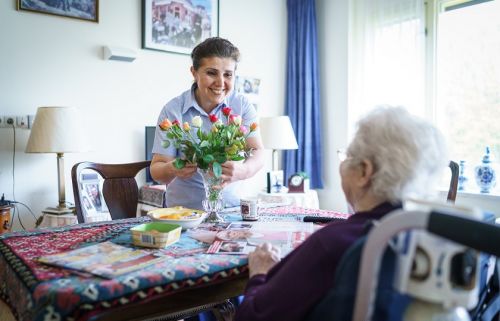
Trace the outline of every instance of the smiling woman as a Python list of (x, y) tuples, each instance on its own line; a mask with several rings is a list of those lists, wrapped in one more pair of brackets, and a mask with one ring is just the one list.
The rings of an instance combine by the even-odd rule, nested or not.
[[(168, 206), (182, 206), (195, 209), (203, 209), (202, 202), (205, 197), (202, 175), (197, 171), (197, 167), (205, 169), (208, 162), (210, 171), (214, 170), (222, 182), (224, 206), (239, 206), (239, 196), (236, 182), (253, 176), (263, 165), (262, 144), (258, 131), (250, 130), (252, 123), (257, 122), (257, 112), (244, 96), (233, 91), (236, 67), (240, 56), (239, 49), (226, 39), (216, 37), (205, 40), (195, 47), (191, 53), (192, 63), (190, 71), (195, 81), (191, 88), (167, 103), (162, 110), (156, 123), (163, 126), (162, 122), (167, 119), (178, 122), (189, 137), (190, 150), (198, 148), (214, 150), (222, 141), (204, 139), (203, 133), (216, 136), (212, 131), (221, 131), (222, 127), (217, 124), (217, 120), (227, 119), (232, 124), (238, 123), (238, 132), (244, 133), (244, 145), (246, 150), (252, 150), (251, 154), (241, 160), (226, 157), (217, 162), (215, 169), (214, 162), (205, 157), (193, 159), (183, 146), (176, 143), (164, 144), (168, 138), (169, 131), (162, 131), (159, 125), (156, 130), (151, 169), (151, 175), (158, 182), (167, 183), (166, 200)], [(232, 146), (227, 146), (223, 153), (228, 154)], [(176, 166), (181, 162), (184, 166)]]

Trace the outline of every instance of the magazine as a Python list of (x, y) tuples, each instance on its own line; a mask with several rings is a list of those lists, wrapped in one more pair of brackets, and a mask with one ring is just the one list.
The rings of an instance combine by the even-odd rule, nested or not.
[(285, 256), (298, 246), (309, 236), (314, 232), (314, 228), (313, 223), (295, 222), (282, 221), (280, 222), (236, 222), (230, 223), (225, 229), (218, 229), (211, 231), (204, 227), (190, 231), (189, 236), (198, 240), (212, 243), (206, 253), (235, 254), (247, 254), (254, 250), (256, 246), (268, 242), (281, 249), (281, 256)]
[(108, 241), (66, 252), (39, 257), (37, 261), (50, 265), (86, 272), (106, 278), (113, 278), (145, 267), (160, 262), (169, 258), (166, 256), (159, 256), (151, 251), (130, 248), (113, 243)]

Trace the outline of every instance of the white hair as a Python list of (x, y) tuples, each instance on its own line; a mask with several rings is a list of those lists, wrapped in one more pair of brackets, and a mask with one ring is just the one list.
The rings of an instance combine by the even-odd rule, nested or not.
[(438, 129), (428, 122), (409, 114), (403, 107), (379, 106), (359, 121), (357, 125), (357, 131), (347, 150), (348, 155), (355, 161), (370, 160), (374, 166), (374, 174), (371, 181), (370, 189), (373, 194), (392, 202), (396, 202), (408, 197), (426, 197), (433, 190), (434, 184), (440, 177), (441, 172), (449, 162), (444, 138)]

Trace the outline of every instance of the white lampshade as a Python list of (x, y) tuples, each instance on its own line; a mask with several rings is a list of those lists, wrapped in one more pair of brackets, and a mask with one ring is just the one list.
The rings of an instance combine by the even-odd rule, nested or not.
[(73, 213), (73, 209), (66, 206), (64, 172), (64, 153), (75, 152), (82, 152), (88, 150), (83, 128), (83, 123), (76, 108), (68, 107), (39, 107), (36, 114), (34, 122), (25, 152), (28, 153), (57, 153), (57, 158), (59, 202), (57, 207), (49, 207), (43, 213), (62, 214)]
[(270, 149), (279, 150), (298, 149), (297, 141), (292, 127), (291, 122), (288, 116), (278, 116), (274, 117), (266, 117), (260, 118), (260, 132), (262, 139), (263, 144), (265, 148)]
[(25, 153), (56, 153), (83, 152), (88, 150), (87, 142), (83, 133), (82, 119), (79, 117), (78, 110), (73, 107), (39, 107), (36, 114), (35, 119), (27, 145)]

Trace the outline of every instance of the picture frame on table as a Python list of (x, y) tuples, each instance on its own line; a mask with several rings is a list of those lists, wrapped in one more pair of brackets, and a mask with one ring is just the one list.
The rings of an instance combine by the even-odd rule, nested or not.
[(282, 192), (284, 179), (284, 174), (283, 170), (277, 170), (275, 171), (271, 171), (267, 172), (267, 193), (278, 193)]
[(219, 32), (219, 0), (191, 0), (192, 6), (185, 6), (186, 2), (171, 0), (142, 0), (142, 48), (182, 54), (190, 54), (193, 48), (202, 41), (208, 38), (218, 36)]
[[(91, 213), (107, 212), (108, 210), (101, 191), (102, 189), (102, 180), (96, 172), (92, 171), (86, 171), (81, 174), (80, 184), (81, 194), (81, 203), (85, 210), (89, 209)], [(92, 206), (91, 208), (85, 208), (85, 197), (87, 197), (90, 202)]]
[(17, 10), (48, 14), (51, 15), (83, 20), (97, 23), (99, 20), (99, 0), (17, 0)]

